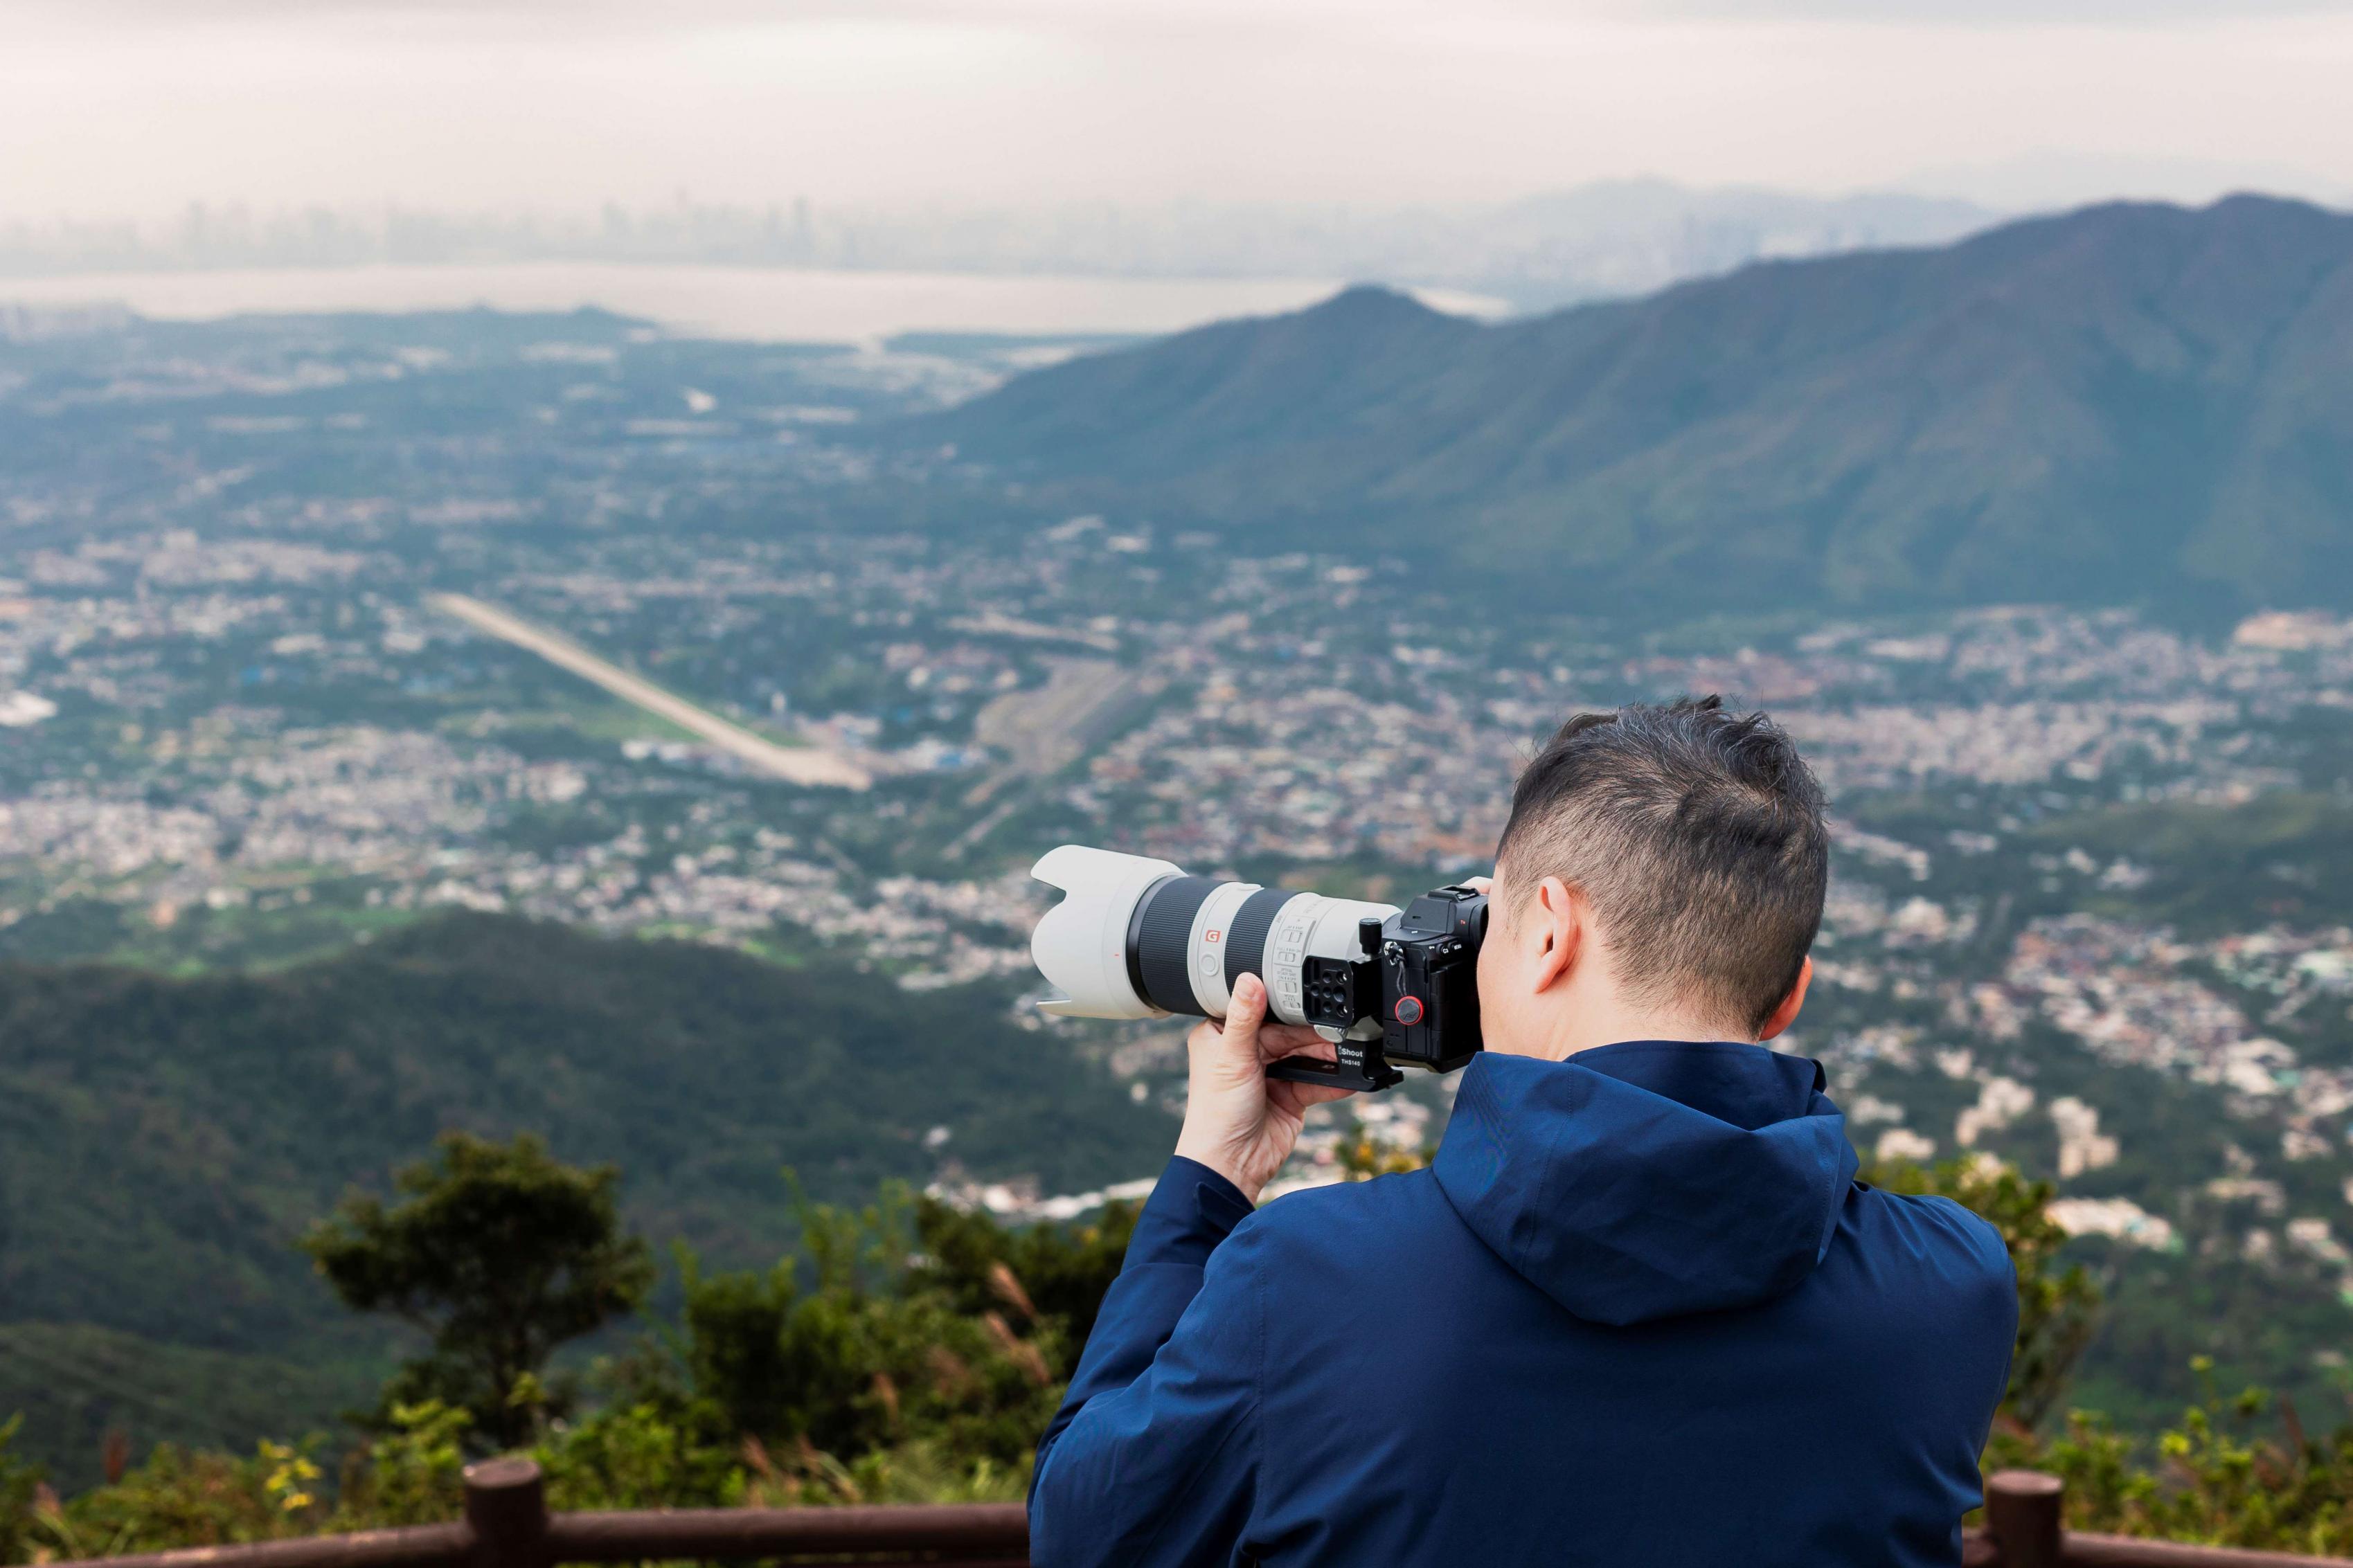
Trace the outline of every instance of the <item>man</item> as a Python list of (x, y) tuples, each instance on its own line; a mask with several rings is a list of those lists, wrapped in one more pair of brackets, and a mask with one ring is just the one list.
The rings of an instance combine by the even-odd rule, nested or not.
[(1733, 716), (1712, 699), (1572, 719), (1522, 773), (1502, 842), (1478, 978), (1485, 1049), (1468, 1068), (1431, 1169), (1252, 1204), (1292, 1150), (1306, 1107), (1335, 1091), (1265, 1079), (1267, 1062), (1322, 1046), (1308, 1030), (1264, 1023), (1264, 986), (1245, 978), (1224, 1023), (1193, 1030), (1187, 1117), (1039, 1455), (1031, 1508), (1035, 1563), (1071, 1564), (1903, 1564), (1958, 1563), (1960, 1516), (1979, 1501), (1978, 1458), (2003, 1387), (2017, 1319), (2013, 1273), (1997, 1232), (1947, 1200), (1894, 1196), (1855, 1182), (1857, 1161), (1814, 1061), (1766, 1049), (1803, 1004), (1828, 871), (1820, 793), (1787, 736), (1762, 715)]

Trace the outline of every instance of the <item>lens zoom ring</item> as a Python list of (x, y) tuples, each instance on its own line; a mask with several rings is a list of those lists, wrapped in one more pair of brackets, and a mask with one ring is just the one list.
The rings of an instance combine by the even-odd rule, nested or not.
[(1229, 992), (1242, 973), (1256, 973), (1264, 978), (1262, 961), (1265, 940), (1280, 910), (1297, 895), (1291, 889), (1264, 887), (1248, 898), (1232, 919), (1227, 944), (1225, 975)]
[(1193, 993), (1189, 974), (1192, 926), (1201, 905), (1219, 883), (1210, 879), (1187, 876), (1166, 879), (1152, 890), (1135, 922), (1135, 968), (1144, 980), (1146, 1000), (1165, 1012), (1199, 1016), (1204, 1011)]

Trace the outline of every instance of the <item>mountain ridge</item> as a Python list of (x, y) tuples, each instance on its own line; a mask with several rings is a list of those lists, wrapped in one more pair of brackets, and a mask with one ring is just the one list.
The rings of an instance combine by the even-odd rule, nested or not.
[(1351, 537), (1506, 586), (1538, 564), (1633, 603), (1699, 605), (1726, 585), (1820, 605), (2056, 598), (2085, 602), (2338, 603), (2353, 589), (2353, 215), (2243, 195), (2200, 209), (2123, 202), (2005, 225), (1947, 246), (1765, 262), (1646, 296), (1488, 325), (1445, 316), (1402, 296), (1359, 286), (1303, 313), (1231, 321), (1029, 373), (976, 400), (901, 428), (1020, 482), (1039, 501), (1119, 507), (1166, 521), (1264, 531), (1293, 545)]
[(626, 1215), (664, 1239), (687, 1238), (728, 1263), (773, 1258), (796, 1233), (796, 1194), (781, 1173), (790, 1165), (819, 1200), (865, 1200), (885, 1179), (924, 1183), (948, 1157), (985, 1177), (1033, 1173), (1048, 1190), (1071, 1190), (1152, 1171), (1170, 1124), (1054, 1037), (1017, 1027), (1002, 994), (974, 986), (913, 993), (832, 958), (789, 967), (702, 943), (603, 936), (512, 916), (444, 914), (290, 969), (168, 976), (100, 963), (0, 965), (0, 1144), (11, 1152), (0, 1192), (0, 1321), (82, 1322), (214, 1350), (269, 1350), (343, 1317), (291, 1243), (350, 1186), (386, 1189), (392, 1169), (427, 1156), (443, 1131), (542, 1133), (562, 1159), (621, 1165)]

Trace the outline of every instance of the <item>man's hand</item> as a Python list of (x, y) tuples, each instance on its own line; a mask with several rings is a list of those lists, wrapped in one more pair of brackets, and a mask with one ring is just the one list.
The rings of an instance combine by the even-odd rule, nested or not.
[(1344, 1097), (1351, 1090), (1267, 1079), (1265, 1067), (1287, 1056), (1307, 1054), (1332, 1059), (1335, 1048), (1307, 1026), (1265, 1022), (1268, 994), (1259, 976), (1247, 974), (1237, 980), (1225, 1022), (1205, 1021), (1192, 1030), (1187, 1040), (1190, 1067), (1187, 1113), (1176, 1152), (1223, 1174), (1251, 1202), (1287, 1159), (1296, 1142), (1307, 1107)]

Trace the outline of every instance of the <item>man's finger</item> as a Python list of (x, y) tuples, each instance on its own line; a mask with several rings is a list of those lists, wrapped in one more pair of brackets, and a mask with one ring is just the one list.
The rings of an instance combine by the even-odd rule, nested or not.
[(1256, 1048), (1266, 1013), (1267, 994), (1262, 982), (1255, 974), (1244, 973), (1234, 984), (1224, 1021), (1224, 1033), (1236, 1044)]
[(1314, 1057), (1328, 1061), (1336, 1059), (1336, 1047), (1308, 1029), (1297, 1026), (1281, 1026), (1281, 1033), (1276, 1029), (1263, 1030), (1259, 1037), (1259, 1048), (1262, 1060), (1271, 1062), (1296, 1056)]

